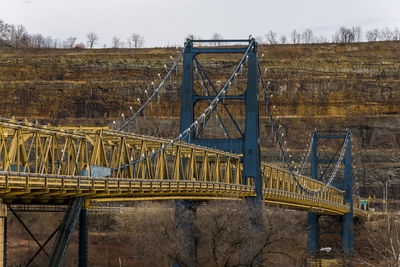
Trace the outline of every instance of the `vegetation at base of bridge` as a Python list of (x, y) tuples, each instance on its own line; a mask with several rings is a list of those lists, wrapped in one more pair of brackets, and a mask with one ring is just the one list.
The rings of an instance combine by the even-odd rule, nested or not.
[[(135, 202), (132, 208), (135, 212), (127, 214), (89, 214), (89, 262), (94, 266), (169, 266), (174, 261), (180, 262), (184, 266), (195, 266), (191, 263), (197, 261), (202, 266), (237, 266), (239, 262), (239, 251), (244, 248), (246, 254), (244, 265), (263, 266), (269, 266), (273, 264), (293, 266), (299, 265), (304, 256), (306, 235), (306, 225), (305, 214), (297, 212), (286, 212), (280, 209), (263, 208), (262, 213), (255, 219), (262, 219), (261, 229), (255, 230), (252, 222), (248, 219), (250, 215), (248, 207), (245, 202), (231, 201), (198, 202), (196, 215), (193, 219), (195, 235), (198, 240), (197, 245), (197, 260), (186, 256), (182, 247), (184, 237), (176, 227), (177, 223), (174, 219), (174, 204), (170, 201), (165, 202)], [(19, 247), (9, 247), (9, 263), (13, 265), (24, 264), (31, 254), (36, 248), (34, 244), (26, 241), (30, 237), (21, 235), (21, 226), (17, 224), (14, 217), (10, 215), (9, 222), (10, 229), (9, 238), (10, 245), (19, 243)], [(45, 239), (61, 219), (62, 214), (42, 214), (37, 216), (31, 213), (21, 213), (26, 220), (38, 222), (33, 227), (32, 231), (38, 234), (40, 240)], [(76, 247), (70, 246), (67, 252), (65, 264), (69, 266), (76, 264)], [(43, 254), (34, 262), (34, 266), (40, 266), (46, 262), (46, 256)], [(262, 262), (255, 264), (258, 255), (262, 255)], [(193, 215), (187, 213), (180, 220)], [(46, 228), (40, 223), (46, 221)], [(76, 244), (73, 239), (71, 244)]]
[[(245, 202), (231, 201), (212, 201), (208, 202), (197, 202), (197, 212), (193, 220), (197, 239), (197, 258), (201, 266), (237, 266), (240, 246), (247, 247), (247, 264), (258, 254), (262, 252), (263, 258), (262, 264), (256, 264), (252, 266), (298, 266), (309, 256), (305, 254), (307, 234), (306, 213), (278, 208), (264, 207), (261, 214), (263, 235), (255, 231), (248, 219), (249, 209)], [(176, 259), (187, 266), (192, 259), (184, 258), (181, 245), (182, 237), (178, 232), (174, 218), (174, 201), (114, 203), (119, 213), (89, 213), (89, 262), (94, 266), (167, 266)], [(333, 251), (324, 255), (331, 258), (337, 258), (345, 263), (363, 264), (395, 266), (396, 254), (399, 248), (397, 243), (400, 239), (398, 224), (398, 216), (391, 213), (389, 217), (382, 215), (367, 217), (363, 220), (357, 220), (355, 224), (355, 256), (348, 258), (340, 258), (340, 241), (333, 235), (323, 235), (320, 242), (323, 247), (331, 247)], [(24, 265), (29, 258), (38, 248), (31, 238), (22, 228), (11, 213), (8, 218), (8, 263), (13, 266)], [(45, 240), (62, 219), (64, 213), (34, 213), (17, 211), (22, 219), (29, 224), (32, 231), (40, 241)], [(77, 232), (72, 238), (72, 245), (68, 248), (65, 262), (66, 266), (76, 265), (77, 257)], [(321, 217), (321, 229), (328, 232), (337, 231), (341, 226), (336, 217)], [(47, 257), (43, 253), (34, 261), (32, 266), (43, 266), (47, 261)], [(124, 205), (121, 214), (119, 205)], [(394, 241), (393, 250), (389, 242)], [(98, 202), (95, 207), (103, 207)], [(47, 249), (51, 249), (51, 241)]]

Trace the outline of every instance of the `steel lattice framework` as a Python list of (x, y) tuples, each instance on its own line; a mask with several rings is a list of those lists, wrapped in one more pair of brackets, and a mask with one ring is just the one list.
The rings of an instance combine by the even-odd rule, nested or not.
[[(77, 197), (84, 196), (88, 199), (133, 198), (138, 200), (150, 198), (161, 199), (208, 199), (219, 198), (240, 199), (255, 195), (254, 185), (242, 185), (242, 164), (238, 155), (231, 153), (181, 142), (162, 149), (170, 140), (114, 131), (104, 128), (62, 128), (35, 125), (3, 119), (0, 123), (0, 194), (5, 203), (64, 203)], [(327, 214), (342, 214), (348, 212), (349, 206), (343, 204), (343, 191), (331, 186), (316, 195), (311, 195), (298, 186), (289, 171), (262, 162), (263, 201), (299, 209), (304, 209)], [(309, 188), (318, 189), (326, 185), (307, 176), (297, 176), (298, 180)], [(139, 161), (134, 161), (159, 149), (163, 152)], [(185, 168), (181, 162), (186, 161)], [(359, 205), (355, 202), (354, 207)]]

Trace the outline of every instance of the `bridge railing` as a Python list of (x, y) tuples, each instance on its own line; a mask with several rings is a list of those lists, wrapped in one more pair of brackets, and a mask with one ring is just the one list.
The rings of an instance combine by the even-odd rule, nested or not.
[[(347, 211), (349, 207), (343, 204), (344, 192), (332, 186), (327, 186), (323, 183), (306, 176), (300, 175), (296, 175), (296, 181), (293, 176), (288, 170), (266, 163), (262, 163), (261, 167), (262, 169), (262, 176), (264, 188), (264, 198), (268, 200), (291, 202), (293, 200), (294, 204), (307, 205), (304, 207), (309, 207), (310, 203), (334, 207), (337, 210), (341, 212)], [(318, 191), (323, 188), (324, 190)]]
[(90, 131), (86, 130), (77, 130), (71, 131), (48, 126), (40, 126), (12, 121), (4, 121), (0, 122), (0, 171), (17, 172), (24, 172), (32, 174), (43, 174), (98, 177), (162, 180), (187, 180), (211, 182), (222, 182), (232, 184), (241, 184), (241, 170), (240, 157), (234, 154), (179, 142), (166, 147), (170, 140), (112, 131), (107, 131), (102, 129)]

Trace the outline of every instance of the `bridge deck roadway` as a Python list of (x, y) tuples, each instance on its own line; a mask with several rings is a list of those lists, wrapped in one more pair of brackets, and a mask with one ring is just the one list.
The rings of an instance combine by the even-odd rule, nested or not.
[[(246, 197), (254, 196), (254, 188), (251, 186), (222, 183), (198, 181), (154, 180), (113, 179), (77, 176), (47, 175), (39, 175), (24, 173), (7, 172), (9, 173), (0, 172), (0, 196), (5, 203), (56, 204), (63, 204), (76, 197), (83, 196), (95, 200), (110, 200), (117, 201), (155, 199), (190, 199), (197, 200), (224, 199), (243, 199)], [(342, 214), (349, 211), (349, 208), (336, 202), (317, 198), (307, 195), (274, 189), (266, 188), (263, 195), (265, 203), (273, 204), (294, 209), (306, 210), (324, 214)]]

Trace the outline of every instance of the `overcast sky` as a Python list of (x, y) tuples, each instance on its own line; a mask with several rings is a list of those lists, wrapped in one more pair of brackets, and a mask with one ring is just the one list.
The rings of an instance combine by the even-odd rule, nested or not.
[(341, 26), (361, 26), (364, 31), (377, 27), (400, 27), (400, 0), (273, 0), (160, 0), (0, 0), (0, 19), (12, 24), (21, 24), (25, 26), (29, 33), (40, 33), (45, 36), (51, 36), (64, 40), (71, 36), (76, 36), (82, 42), (86, 42), (86, 34), (91, 31), (95, 32), (100, 38), (97, 46), (101, 47), (105, 44), (110, 47), (113, 36), (117, 36), (124, 42), (131, 33), (136, 32), (145, 37), (145, 47), (173, 45), (182, 45), (185, 36), (191, 33), (204, 39), (209, 37), (214, 33), (219, 33), (225, 38), (247, 38), (249, 34), (256, 36), (263, 36), (270, 29), (276, 32), (288, 35), (294, 29), (301, 31), (308, 27), (312, 29), (316, 35), (324, 35), (330, 39), (333, 33)]

